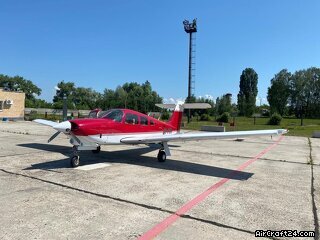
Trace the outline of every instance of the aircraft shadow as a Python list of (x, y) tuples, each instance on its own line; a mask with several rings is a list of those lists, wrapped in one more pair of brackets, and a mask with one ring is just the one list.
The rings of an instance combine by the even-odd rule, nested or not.
[[(102, 151), (98, 154), (94, 154), (89, 151), (81, 151), (80, 153), (81, 165), (88, 165), (98, 163), (118, 163), (127, 164), (160, 169), (170, 171), (175, 171), (189, 173), (222, 178), (229, 178), (235, 180), (247, 180), (254, 174), (248, 172), (238, 171), (231, 169), (223, 168), (180, 160), (167, 159), (167, 161), (163, 163), (158, 162), (156, 158), (157, 153), (156, 148), (150, 147), (144, 147), (146, 148), (142, 148), (114, 151)], [(37, 143), (33, 143), (29, 144), (18, 144), (17, 146), (30, 148), (43, 150), (51, 152), (59, 152), (69, 157), (71, 153), (70, 147), (61, 146)], [(49, 170), (69, 167), (70, 165), (69, 158), (34, 164), (24, 170), (40, 169)], [(141, 155), (154, 151), (154, 157), (144, 156)]]

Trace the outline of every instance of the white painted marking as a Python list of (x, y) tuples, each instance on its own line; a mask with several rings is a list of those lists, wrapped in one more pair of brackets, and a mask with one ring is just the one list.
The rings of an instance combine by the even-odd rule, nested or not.
[(107, 163), (95, 163), (97, 164), (92, 164), (81, 166), (80, 166), (74, 169), (87, 171), (101, 168), (112, 166), (111, 164)]

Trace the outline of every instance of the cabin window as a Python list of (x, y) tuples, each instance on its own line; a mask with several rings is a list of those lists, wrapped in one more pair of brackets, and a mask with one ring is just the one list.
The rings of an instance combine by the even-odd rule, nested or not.
[(95, 111), (93, 111), (89, 113), (88, 118), (96, 118), (97, 116), (97, 112)]
[(153, 120), (150, 120), (150, 125), (155, 125), (155, 124)]
[(140, 119), (140, 124), (143, 125), (148, 125), (148, 119), (145, 117), (141, 116)]
[(130, 124), (137, 124), (139, 123), (138, 118), (138, 116), (134, 114), (128, 113), (127, 112), (125, 119), (125, 123)]
[(116, 122), (121, 122), (122, 120), (123, 115), (123, 111), (121, 110), (112, 110), (108, 111), (105, 115), (104, 114), (102, 118), (108, 119), (112, 120)]

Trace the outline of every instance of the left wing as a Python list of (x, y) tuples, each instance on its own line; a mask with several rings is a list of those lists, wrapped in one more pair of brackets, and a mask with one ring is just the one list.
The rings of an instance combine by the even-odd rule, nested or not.
[(179, 133), (175, 134), (159, 135), (143, 137), (128, 137), (121, 139), (121, 143), (132, 144), (157, 143), (173, 141), (190, 141), (194, 140), (217, 139), (235, 138), (251, 136), (272, 135), (279, 135), (287, 133), (287, 129), (275, 129), (273, 130), (265, 130), (243, 131), (220, 132), (191, 133)]

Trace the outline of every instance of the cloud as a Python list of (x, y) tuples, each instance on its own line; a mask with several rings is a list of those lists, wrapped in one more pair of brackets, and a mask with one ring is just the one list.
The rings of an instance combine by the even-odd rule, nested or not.
[(213, 100), (214, 98), (212, 95), (208, 94), (207, 94), (203, 97), (206, 99)]
[(259, 106), (264, 105), (262, 104), (267, 104), (268, 106), (268, 102), (266, 98), (265, 97), (261, 97), (257, 96), (256, 99), (256, 105)]
[(166, 98), (162, 101), (166, 104), (176, 104), (178, 102), (184, 102), (184, 99), (182, 98), (175, 98), (177, 99), (173, 98), (167, 98), (169, 99)]

